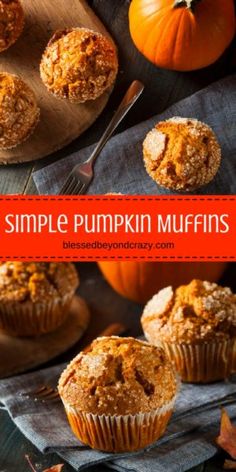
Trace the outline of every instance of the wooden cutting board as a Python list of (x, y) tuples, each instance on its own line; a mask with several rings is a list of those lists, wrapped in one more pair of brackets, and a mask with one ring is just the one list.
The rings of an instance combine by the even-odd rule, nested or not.
[(38, 366), (48, 361), (64, 352), (71, 347), (81, 338), (88, 326), (90, 318), (89, 310), (86, 303), (82, 298), (75, 296), (73, 300), (68, 318), (62, 326), (54, 332), (40, 336), (37, 338), (24, 338), (10, 337), (0, 331), (0, 378), (4, 378), (13, 375), (24, 372), (30, 369)]
[(84, 104), (72, 104), (65, 100), (59, 100), (49, 93), (39, 77), (39, 64), (44, 50), (50, 38), (55, 30), (81, 26), (89, 28), (108, 35), (105, 28), (84, 0), (21, 0), (26, 16), (26, 21), (24, 31), (16, 44), (0, 55), (0, 71), (7, 71), (21, 76), (32, 88), (36, 94), (41, 111), (41, 119), (33, 135), (24, 143), (10, 150), (0, 152), (0, 164), (23, 162), (39, 159), (60, 149), (75, 139), (93, 123), (105, 107), (112, 89), (110, 89), (95, 101), (91, 101)]

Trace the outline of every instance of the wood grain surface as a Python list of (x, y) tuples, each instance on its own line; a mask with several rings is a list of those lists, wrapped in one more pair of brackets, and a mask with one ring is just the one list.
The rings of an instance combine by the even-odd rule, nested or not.
[(0, 163), (13, 163), (30, 161), (41, 158), (65, 146), (76, 138), (92, 124), (104, 108), (111, 92), (111, 88), (97, 99), (83, 104), (73, 104), (66, 100), (59, 100), (49, 93), (40, 78), (39, 67), (42, 54), (48, 42), (54, 31), (68, 27), (74, 27), (83, 26), (103, 33), (108, 34), (102, 24), (84, 0), (70, 0), (69, 5), (63, 0), (22, 0), (26, 21), (24, 30), (20, 38), (13, 47), (1, 54), (0, 71), (7, 71), (21, 76), (35, 92), (41, 112), (40, 121), (31, 137), (22, 144), (10, 150), (0, 150)]
[(73, 346), (82, 336), (88, 327), (90, 316), (89, 310), (86, 303), (82, 297), (75, 296), (73, 300), (68, 318), (62, 326), (54, 332), (43, 335), (36, 338), (19, 338), (9, 336), (0, 332), (0, 378), (4, 378), (8, 376), (18, 374), (39, 366), (57, 356)]
[[(0, 194), (37, 194), (37, 190), (34, 184), (32, 176), (33, 172), (38, 169), (68, 155), (73, 152), (79, 152), (80, 149), (97, 141), (111, 118), (129, 83), (134, 79), (139, 79), (144, 82), (146, 86), (145, 91), (134, 110), (129, 113), (117, 130), (119, 132), (144, 120), (162, 111), (176, 102), (217, 80), (223, 77), (236, 72), (235, 48), (236, 44), (236, 39), (218, 61), (210, 67), (195, 72), (183, 73), (177, 73), (173, 71), (161, 70), (154, 66), (141, 55), (134, 46), (130, 38), (128, 27), (128, 14), (129, 0), (87, 0), (89, 4), (111, 34), (118, 47), (119, 61), (120, 67), (117, 82), (108, 104), (94, 124), (77, 139), (64, 148), (42, 159), (28, 163), (8, 166), (0, 166)], [(70, 0), (64, 0), (64, 6), (72, 5)], [(51, 1), (55, 9), (57, 4), (56, 0)], [(32, 0), (27, 0), (29, 4)], [(41, 0), (36, 1), (41, 4)]]

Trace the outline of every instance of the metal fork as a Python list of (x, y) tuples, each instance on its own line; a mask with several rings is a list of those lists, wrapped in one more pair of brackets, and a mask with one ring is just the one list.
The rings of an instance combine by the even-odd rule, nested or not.
[(59, 400), (59, 394), (57, 388), (54, 388), (48, 385), (43, 385), (33, 390), (23, 394), (22, 395), (27, 398), (33, 398), (35, 402), (36, 401), (40, 400), (44, 403), (50, 401)]
[[(19, 394), (27, 398), (31, 398), (35, 401), (40, 401), (44, 403), (55, 401), (57, 401), (60, 399), (59, 396), (58, 389), (48, 385), (41, 385), (35, 389), (28, 392), (23, 393)], [(117, 335), (116, 336), (123, 334), (127, 331), (127, 327), (122, 324), (118, 323), (111, 323), (105, 330), (100, 333), (98, 337)], [(83, 353), (90, 349), (90, 344), (84, 348)]]
[(84, 163), (76, 165), (72, 170), (58, 194), (60, 195), (80, 195), (85, 193), (94, 176), (94, 164), (96, 159), (107, 142), (117, 127), (139, 97), (143, 91), (144, 85), (140, 81), (134, 80), (128, 89), (123, 99), (113, 117), (110, 123), (106, 129), (91, 155)]

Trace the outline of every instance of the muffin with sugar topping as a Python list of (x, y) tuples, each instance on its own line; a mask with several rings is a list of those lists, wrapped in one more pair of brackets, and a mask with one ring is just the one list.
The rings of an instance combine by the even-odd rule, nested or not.
[(12, 262), (0, 262), (0, 329), (8, 334), (16, 336), (35, 336), (53, 331), (59, 327), (67, 318), (71, 302), (79, 282), (77, 273), (73, 264), (69, 263), (63, 263), (21, 262)]
[(154, 442), (164, 433), (168, 421), (172, 413), (177, 390), (177, 381), (175, 372), (165, 353), (161, 348), (130, 338), (121, 338), (112, 336), (99, 338), (93, 342), (89, 349), (75, 357), (62, 374), (59, 383), (59, 392), (65, 408), (69, 422), (74, 433), (83, 443), (97, 449), (116, 452), (138, 450)]
[(163, 346), (169, 358), (175, 365), (177, 370), (181, 376), (182, 380), (189, 382), (209, 382), (224, 379), (230, 375), (234, 358), (234, 349), (236, 338), (236, 295), (232, 293), (230, 288), (218, 286), (217, 284), (198, 280), (194, 280), (188, 285), (181, 286), (175, 290), (170, 287), (165, 288), (155, 295), (146, 305), (141, 320), (142, 325), (146, 338), (153, 344)]
[(156, 183), (174, 191), (192, 191), (209, 183), (215, 176), (219, 168), (221, 160), (221, 148), (213, 131), (209, 126), (195, 119), (188, 118), (175, 117), (159, 123), (147, 134), (143, 144), (143, 154), (145, 166), (148, 173)]
[(24, 13), (21, 4), (19, 0), (0, 0), (0, 52), (5, 50), (15, 43), (21, 34), (24, 26)]
[(104, 93), (115, 81), (118, 69), (118, 62), (116, 49), (111, 39), (100, 33), (84, 28), (72, 28), (56, 32), (49, 42), (41, 60), (40, 71), (41, 77), (48, 90), (53, 93), (56, 97), (63, 99), (67, 99), (73, 102), (82, 103), (89, 100), (94, 100)]
[(34, 92), (31, 89), (20, 77), (3, 71), (0, 75), (0, 149), (9, 149), (14, 147), (26, 140), (33, 132), (39, 120), (40, 111), (36, 99)]

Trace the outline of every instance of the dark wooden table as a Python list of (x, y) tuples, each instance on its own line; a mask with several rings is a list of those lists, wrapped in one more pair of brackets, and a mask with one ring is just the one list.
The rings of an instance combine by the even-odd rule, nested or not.
[(217, 63), (212, 66), (200, 71), (188, 73), (180, 73), (158, 69), (146, 60), (135, 48), (130, 40), (127, 17), (129, 0), (90, 0), (89, 3), (105, 24), (115, 39), (119, 49), (120, 71), (114, 91), (107, 107), (97, 121), (86, 133), (64, 149), (37, 162), (17, 165), (6, 166), (0, 167), (0, 193), (5, 194), (15, 193), (20, 194), (33, 194), (37, 193), (32, 177), (32, 172), (54, 161), (97, 141), (113, 113), (129, 83), (134, 79), (139, 79), (143, 81), (146, 87), (145, 93), (136, 106), (135, 111), (131, 111), (117, 131), (121, 131), (162, 111), (174, 103), (217, 80), (236, 71), (236, 60), (234, 52), (236, 40)]
[[(71, 360), (76, 354), (102, 331), (106, 327), (113, 322), (120, 322), (127, 326), (127, 335), (137, 336), (141, 334), (140, 315), (142, 311), (142, 307), (119, 296), (110, 288), (101, 275), (95, 263), (80, 263), (78, 265), (81, 281), (79, 292), (87, 301), (91, 310), (92, 317), (89, 329), (82, 340), (68, 352), (53, 361), (49, 362), (46, 367), (62, 362)], [(34, 463), (39, 465), (39, 472), (52, 465), (58, 463), (58, 458), (55, 454), (43, 455), (21, 434), (5, 411), (0, 410), (0, 472), (26, 472), (30, 470), (27, 465), (25, 459), (25, 454), (29, 455)], [(224, 457), (218, 455), (216, 458), (194, 469), (192, 472), (209, 472), (221, 470), (220, 466)], [(236, 278), (235, 276), (236, 264), (232, 263), (226, 271), (221, 281), (222, 285), (228, 285), (236, 292)], [(90, 468), (87, 472), (97, 472), (108, 471), (107, 467), (103, 466), (102, 467)], [(63, 472), (73, 472), (72, 468), (66, 465)]]

